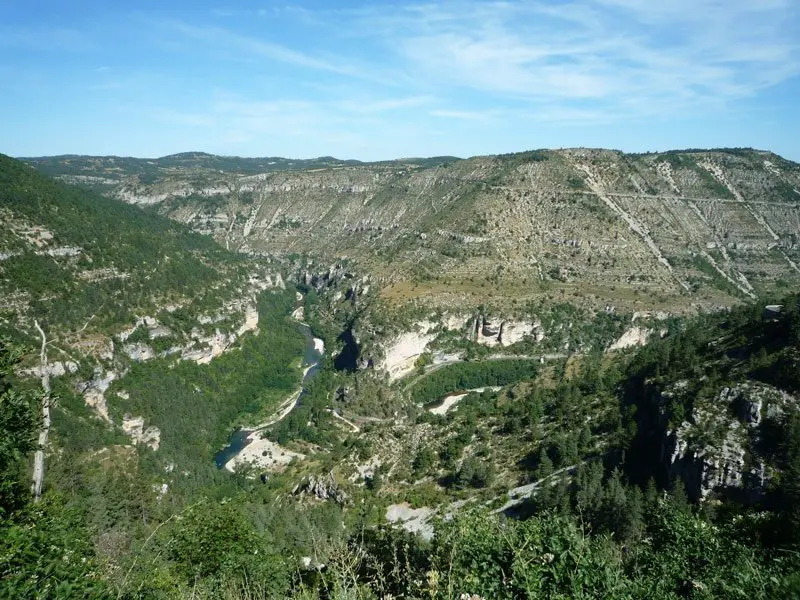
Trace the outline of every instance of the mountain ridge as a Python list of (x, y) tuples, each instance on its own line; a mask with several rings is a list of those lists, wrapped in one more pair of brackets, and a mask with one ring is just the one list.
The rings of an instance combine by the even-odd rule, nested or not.
[(353, 159), (342, 159), (329, 155), (313, 157), (263, 156), (215, 153), (201, 150), (188, 150), (155, 157), (148, 157), (119, 154), (66, 154), (15, 156), (17, 160), (33, 163), (39, 161), (62, 159), (132, 159), (146, 161), (156, 161), (179, 158), (228, 158), (250, 160), (269, 160), (278, 159), (288, 161), (304, 161), (323, 160), (355, 163), (368, 165), (407, 161), (417, 161), (441, 159), (466, 160), (472, 158), (505, 157), (545, 151), (607, 151), (632, 156), (702, 153), (715, 152), (738, 154), (749, 152), (772, 155), (791, 163), (800, 164), (767, 149), (748, 146), (734, 147), (716, 147), (698, 148), (694, 147), (628, 152), (615, 148), (608, 148), (597, 146), (566, 146), (557, 148), (534, 148), (527, 150), (470, 155), (466, 157), (451, 155), (438, 155), (434, 156), (412, 155), (390, 159), (371, 160)]
[(443, 307), (480, 303), (479, 296), (491, 295), (501, 305), (554, 293), (590, 297), (594, 306), (621, 305), (634, 310), (726, 305), (800, 279), (800, 165), (766, 151), (737, 148), (630, 154), (610, 150), (578, 148), (483, 156), (449, 161), (447, 157), (408, 162), (296, 165), (283, 169), (278, 164), (246, 173), (180, 166), (146, 172), (87, 159), (78, 164), (56, 164), (62, 180), (93, 188), (113, 198), (147, 206), (214, 238), (226, 247), (248, 253), (308, 253), (326, 260), (353, 259), (361, 270), (377, 277), (386, 299), (401, 303), (412, 300)]

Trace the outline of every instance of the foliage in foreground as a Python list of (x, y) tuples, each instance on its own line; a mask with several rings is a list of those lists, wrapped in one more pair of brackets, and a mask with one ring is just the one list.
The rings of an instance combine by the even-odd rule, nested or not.
[(334, 598), (459, 598), (476, 596), (483, 598), (642, 598), (786, 598), (800, 595), (797, 554), (770, 555), (740, 541), (742, 525), (715, 526), (670, 500), (660, 498), (651, 506), (644, 537), (634, 546), (621, 545), (610, 535), (589, 535), (577, 517), (546, 512), (524, 521), (509, 520), (479, 510), (439, 524), (433, 542), (427, 544), (405, 533), (384, 529), (358, 540), (323, 573), (321, 590), (335, 590)]
[[(574, 482), (545, 487), (531, 504), (534, 514), (525, 520), (510, 520), (479, 507), (438, 524), (431, 542), (385, 526), (378, 527), (365, 515), (377, 499), (364, 490), (356, 509), (286, 498), (286, 482), (276, 476), (265, 485), (240, 481), (234, 497), (220, 500), (220, 487), (198, 488), (192, 498), (170, 506), (139, 489), (146, 485), (123, 486), (115, 471), (102, 498), (139, 494), (141, 506), (123, 502), (103, 511), (82, 493), (98, 479), (83, 481), (76, 465), (73, 497), (50, 490), (41, 504), (31, 505), (24, 485), (25, 455), (30, 451), (36, 396), (19, 396), (4, 377), (13, 363), (13, 355), (0, 348), (0, 401), (17, 417), (0, 419), (1, 480), (9, 500), (0, 519), (0, 597), (49, 598), (335, 598), (461, 598), (465, 594), (486, 598), (788, 598), (800, 596), (797, 474), (800, 467), (800, 419), (795, 414), (788, 421), (780, 451), (785, 475), (774, 512), (722, 504), (714, 516), (707, 503), (700, 512), (692, 510), (678, 488), (668, 499), (651, 487), (628, 486), (617, 468), (607, 478), (600, 457), (578, 466)], [(772, 379), (793, 359), (798, 341), (800, 305), (793, 297), (781, 321), (753, 329), (770, 335), (748, 337), (751, 346), (778, 340), (780, 349), (771, 349), (764, 359), (736, 361), (731, 367), (747, 366), (747, 374)], [(668, 356), (658, 362), (672, 378), (691, 366), (708, 347), (683, 335), (643, 351), (631, 371), (649, 370), (652, 356)], [(740, 313), (733, 313), (725, 327), (738, 337)], [(797, 390), (794, 372), (788, 372), (790, 389)], [(311, 568), (303, 566), (302, 556), (311, 557)], [(745, 328), (757, 319), (745, 319)], [(137, 473), (125, 471), (135, 481)]]

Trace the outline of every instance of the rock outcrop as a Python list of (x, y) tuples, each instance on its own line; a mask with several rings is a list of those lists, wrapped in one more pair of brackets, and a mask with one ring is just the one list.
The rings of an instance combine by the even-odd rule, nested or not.
[[(762, 383), (749, 382), (722, 389), (712, 402), (706, 402), (694, 409), (691, 419), (684, 422), (675, 430), (666, 431), (662, 451), (663, 460), (671, 476), (682, 478), (690, 497), (704, 499), (713, 492), (736, 495), (752, 501), (761, 498), (773, 474), (766, 457), (759, 454), (763, 423), (783, 416), (788, 404), (796, 403), (796, 399), (782, 391)], [(681, 394), (685, 386), (678, 385), (662, 395)]]
[(134, 444), (146, 446), (155, 451), (159, 448), (161, 434), (159, 428), (154, 426), (144, 427), (145, 422), (143, 417), (132, 417), (126, 414), (123, 418), (122, 424), (122, 428), (125, 433), (130, 436)]
[(115, 371), (111, 370), (104, 372), (99, 366), (95, 371), (93, 379), (85, 382), (79, 382), (77, 385), (78, 391), (83, 394), (84, 398), (85, 404), (91, 408), (104, 420), (110, 423), (111, 420), (109, 416), (105, 393), (113, 380), (117, 379), (118, 375)]
[(346, 505), (349, 501), (349, 496), (339, 485), (332, 471), (327, 475), (318, 476), (310, 475), (292, 489), (292, 495), (310, 495), (315, 497), (320, 500), (331, 500), (341, 505)]
[(142, 362), (153, 359), (156, 355), (154, 350), (148, 345), (139, 341), (138, 343), (123, 345), (123, 350), (128, 356), (132, 360), (136, 362)]
[(501, 346), (509, 346), (527, 339), (538, 342), (545, 338), (541, 325), (538, 321), (530, 322), (497, 319), (479, 315), (474, 322), (474, 338), (476, 342), (490, 347)]
[(645, 345), (646, 344), (651, 332), (644, 328), (634, 326), (625, 331), (622, 336), (611, 345), (608, 350), (612, 351), (637, 346)]
[(64, 362), (60, 361), (55, 361), (42, 366), (38, 366), (28, 369), (23, 370), (22, 373), (39, 378), (46, 375), (52, 377), (57, 377), (77, 372), (79, 365), (72, 361), (68, 361)]
[(378, 368), (383, 370), (388, 374), (390, 381), (394, 381), (412, 372), (415, 366), (415, 362), (426, 350), (429, 343), (435, 339), (436, 335), (432, 331), (436, 325), (429, 321), (424, 321), (415, 325), (416, 331), (403, 333), (386, 343), (384, 359), (378, 364)]

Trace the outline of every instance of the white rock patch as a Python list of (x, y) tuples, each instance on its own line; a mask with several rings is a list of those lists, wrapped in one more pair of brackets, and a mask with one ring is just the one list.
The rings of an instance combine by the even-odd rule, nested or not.
[(506, 321), (503, 322), (499, 336), (499, 340), (502, 346), (509, 346), (515, 343), (522, 341), (527, 338), (531, 337), (536, 341), (540, 341), (544, 337), (541, 333), (541, 324), (537, 322)]
[(62, 376), (68, 373), (75, 373), (78, 369), (78, 364), (71, 361), (61, 362), (63, 361), (56, 361), (43, 366), (38, 366), (22, 371), (24, 374), (40, 377), (47, 375), (54, 377)]
[(433, 526), (429, 522), (430, 518), (435, 514), (434, 510), (428, 507), (421, 507), (417, 509), (413, 509), (409, 503), (401, 503), (388, 506), (386, 513), (386, 520), (392, 523), (400, 525), (404, 529), (412, 533), (419, 533), (426, 539), (431, 539), (433, 532)]
[(497, 391), (502, 388), (498, 386), (494, 386), (490, 387), (484, 387), (469, 389), (467, 392), (453, 395), (446, 396), (440, 405), (428, 409), (431, 413), (439, 415), (444, 415), (461, 400), (473, 392), (482, 393), (487, 390)]
[(396, 380), (413, 371), (414, 363), (425, 350), (427, 346), (436, 336), (428, 333), (434, 326), (432, 322), (424, 321), (417, 325), (418, 332), (406, 332), (393, 339), (388, 345), (385, 351), (385, 357), (379, 367), (388, 373), (390, 381)]
[(158, 450), (160, 442), (160, 432), (159, 428), (152, 426), (144, 428), (144, 417), (132, 417), (129, 415), (124, 415), (122, 425), (123, 431), (130, 436), (134, 444), (141, 444), (150, 447), (153, 451)]
[(609, 347), (609, 351), (622, 349), (645, 344), (651, 332), (646, 329), (638, 327), (631, 327), (615, 342)]
[(259, 322), (259, 315), (257, 309), (254, 305), (249, 305), (245, 310), (245, 320), (243, 324), (237, 332), (237, 336), (240, 336), (249, 331), (256, 330)]
[(139, 342), (141, 343), (129, 344), (125, 344), (123, 347), (123, 351), (133, 360), (137, 362), (143, 362), (155, 358), (155, 353), (153, 349), (146, 344)]
[(446, 315), (443, 320), (442, 324), (445, 330), (459, 330), (465, 328), (470, 320), (470, 315), (460, 315), (456, 314), (454, 315)]
[(249, 434), (250, 443), (241, 450), (236, 456), (226, 463), (225, 468), (232, 472), (241, 464), (247, 464), (260, 469), (272, 471), (279, 471), (295, 459), (301, 460), (305, 458), (304, 454), (291, 451), (264, 437), (261, 431)]
[(104, 394), (110, 385), (117, 377), (117, 373), (113, 371), (107, 371), (105, 375), (100, 372), (96, 372), (94, 379), (82, 385), (85, 404), (94, 410), (104, 421), (111, 422), (108, 412), (107, 403)]

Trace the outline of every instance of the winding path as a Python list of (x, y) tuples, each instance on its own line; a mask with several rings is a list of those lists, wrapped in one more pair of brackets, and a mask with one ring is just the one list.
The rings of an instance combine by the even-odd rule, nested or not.
[(291, 395), (279, 406), (278, 410), (268, 420), (261, 423), (252, 428), (249, 432), (257, 432), (267, 428), (284, 419), (296, 406), (303, 392), (303, 388), (302, 387)]
[(335, 418), (345, 423), (351, 428), (352, 432), (356, 433), (360, 432), (360, 428), (355, 424), (349, 420), (342, 416), (334, 409), (326, 409), (326, 411), (330, 413)]

